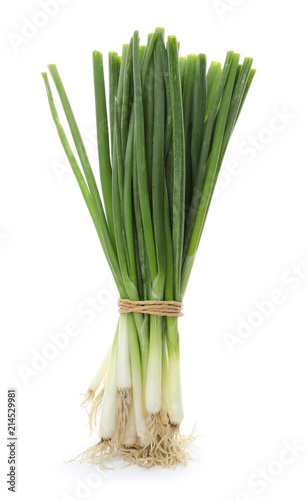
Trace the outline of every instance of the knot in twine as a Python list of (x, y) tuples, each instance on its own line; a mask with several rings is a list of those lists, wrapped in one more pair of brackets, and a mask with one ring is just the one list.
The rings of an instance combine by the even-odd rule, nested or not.
[(174, 301), (134, 301), (127, 299), (118, 298), (118, 312), (122, 314), (125, 313), (137, 312), (139, 313), (156, 315), (161, 316), (166, 316), (179, 317), (184, 315), (182, 311), (183, 303)]

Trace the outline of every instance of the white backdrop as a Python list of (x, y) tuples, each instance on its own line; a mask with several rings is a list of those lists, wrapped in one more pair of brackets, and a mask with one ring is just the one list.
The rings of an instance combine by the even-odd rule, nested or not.
[[(306, 308), (307, 264), (306, 215), (306, 137), (305, 22), (300, 1), (257, 0), (191, 0), (182, 6), (177, 2), (111, 2), (72, 0), (7, 0), (2, 2), (1, 97), (0, 265), (1, 269), (1, 498), (10, 497), (7, 488), (6, 406), (7, 388), (18, 388), (18, 498), (34, 500), (120, 498), (129, 495), (150, 500), (171, 495), (183, 498), (198, 490), (196, 497), (213, 500), (306, 500), (307, 491)], [(180, 322), (185, 417), (182, 432), (190, 432), (196, 422), (198, 438), (192, 448), (196, 460), (173, 471), (156, 469), (120, 468), (99, 475), (94, 466), (63, 463), (85, 448), (90, 441), (84, 411), (79, 408), (80, 398), (112, 338), (117, 321), (116, 292), (102, 251), (74, 177), (70, 172), (49, 111), (41, 73), (48, 63), (57, 63), (96, 172), (95, 125), (91, 54), (95, 48), (107, 55), (108, 50), (119, 50), (137, 28), (143, 41), (156, 26), (164, 26), (167, 34), (175, 34), (181, 43), (181, 53), (206, 52), (208, 60), (223, 61), (228, 49), (253, 57), (257, 74), (229, 147), (185, 300), (185, 316)], [(67, 339), (61, 349), (56, 347), (56, 338)]]

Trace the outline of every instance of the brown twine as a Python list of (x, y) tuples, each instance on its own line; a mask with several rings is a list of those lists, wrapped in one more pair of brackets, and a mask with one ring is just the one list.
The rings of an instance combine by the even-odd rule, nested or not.
[(122, 314), (123, 313), (140, 312), (138, 313), (151, 314), (161, 316), (166, 316), (179, 317), (184, 315), (182, 311), (183, 303), (174, 301), (131, 301), (133, 300), (118, 298), (118, 312)]

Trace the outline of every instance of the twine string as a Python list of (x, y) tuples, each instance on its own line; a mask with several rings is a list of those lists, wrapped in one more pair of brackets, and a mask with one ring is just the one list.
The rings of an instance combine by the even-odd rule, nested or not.
[(126, 313), (137, 312), (145, 314), (151, 314), (161, 316), (166, 316), (179, 317), (185, 315), (182, 311), (183, 303), (174, 301), (131, 301), (133, 300), (118, 298), (118, 312), (121, 314)]

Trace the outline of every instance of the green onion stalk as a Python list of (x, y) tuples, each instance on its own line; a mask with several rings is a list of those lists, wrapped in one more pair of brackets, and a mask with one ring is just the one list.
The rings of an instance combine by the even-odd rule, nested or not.
[[(179, 57), (179, 45), (175, 36), (169, 36), (165, 44), (163, 28), (149, 34), (146, 47), (139, 44), (139, 32), (135, 32), (129, 43), (124, 45), (121, 54), (109, 52), (109, 102), (107, 106), (102, 53), (93, 51), (93, 69), (99, 167), (99, 183), (94, 176), (79, 129), (58, 70), (53, 63), (48, 67), (65, 113), (75, 149), (75, 154), (59, 119), (47, 73), (43, 73), (51, 113), (64, 149), (84, 198), (121, 298), (133, 301), (171, 301), (182, 302), (191, 272), (224, 155), (255, 73), (250, 57), (239, 64), (240, 55), (229, 51), (223, 64), (213, 61), (207, 69), (206, 57), (203, 53)], [(77, 457), (103, 466), (106, 460), (118, 455), (129, 462), (148, 467), (153, 465), (174, 466), (178, 463), (186, 463), (189, 457), (188, 447), (193, 437), (182, 437), (179, 430), (183, 415), (180, 369), (180, 348), (177, 316), (163, 316), (140, 312), (120, 313), (113, 343), (90, 384), (82, 405), (90, 405), (89, 416), (90, 430), (99, 434), (99, 442)]]

